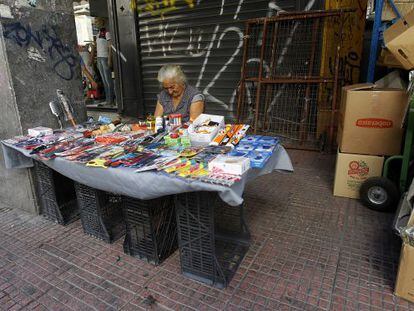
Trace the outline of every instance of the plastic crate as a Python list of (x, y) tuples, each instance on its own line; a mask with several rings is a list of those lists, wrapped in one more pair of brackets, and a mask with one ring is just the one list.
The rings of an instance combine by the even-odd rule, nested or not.
[(76, 198), (76, 194), (74, 185), (74, 181), (64, 176), (53, 170), (41, 162), (35, 161), (34, 169), (37, 192), (38, 199), (40, 207), (40, 214), (50, 220), (62, 225), (66, 225), (79, 219), (79, 210)]
[(216, 193), (208, 192), (196, 192), (177, 195), (175, 203), (177, 216), (178, 234), (182, 273), (189, 277), (208, 284), (221, 288), (226, 287), (235, 273), (249, 247), (249, 241), (250, 235), (244, 222), (243, 217), (243, 206), (235, 208), (223, 203)]
[(229, 205), (224, 202), (216, 195), (214, 209), (214, 214), (215, 236), (218, 237), (229, 238), (243, 242), (247, 242), (250, 238), (250, 233), (246, 224), (244, 216), (244, 204), (237, 206), (233, 206)]
[(175, 215), (174, 202), (173, 197), (169, 196), (151, 200), (143, 200), (127, 197), (123, 197), (123, 202), (124, 214), (126, 225), (126, 235), (124, 243), (124, 252), (130, 255), (147, 261), (157, 265), (163, 261), (178, 248), (177, 233), (177, 227)]
[(109, 243), (114, 242), (125, 234), (125, 224), (122, 211), (122, 201), (121, 196), (95, 189), (79, 183), (75, 183), (76, 194), (80, 211), (80, 216), (83, 229), (85, 233)]

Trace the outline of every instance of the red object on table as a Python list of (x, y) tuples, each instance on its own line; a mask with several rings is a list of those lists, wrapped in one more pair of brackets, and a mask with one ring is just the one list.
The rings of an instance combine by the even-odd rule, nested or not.
[(115, 136), (99, 136), (95, 138), (95, 141), (99, 143), (106, 144), (116, 144), (125, 141), (126, 139), (125, 137)]

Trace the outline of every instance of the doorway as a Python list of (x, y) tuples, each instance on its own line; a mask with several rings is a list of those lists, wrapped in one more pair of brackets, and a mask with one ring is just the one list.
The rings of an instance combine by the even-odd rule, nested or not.
[(108, 11), (106, 1), (95, 1), (83, 0), (81, 1), (73, 2), (73, 6), (76, 26), (78, 50), (80, 57), (82, 72), (82, 81), (84, 101), (89, 115), (93, 114), (93, 111), (110, 112), (118, 112), (120, 107), (116, 94), (116, 77), (114, 69), (114, 58), (112, 46), (113, 37), (108, 18)]

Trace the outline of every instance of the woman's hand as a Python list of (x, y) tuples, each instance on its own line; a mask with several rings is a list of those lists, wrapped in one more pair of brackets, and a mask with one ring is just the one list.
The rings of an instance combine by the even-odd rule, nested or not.
[(164, 112), (163, 110), (163, 106), (161, 105), (159, 101), (157, 101), (156, 108), (154, 114), (155, 119), (157, 117), (162, 117)]
[(198, 101), (191, 103), (190, 108), (190, 122), (193, 122), (198, 116), (204, 112), (204, 101)]

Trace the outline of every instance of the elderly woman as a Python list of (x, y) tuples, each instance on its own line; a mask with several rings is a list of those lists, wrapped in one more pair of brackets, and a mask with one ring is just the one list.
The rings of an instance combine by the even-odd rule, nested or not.
[(158, 117), (175, 113), (182, 114), (182, 118), (183, 122), (192, 121), (198, 117), (204, 110), (204, 96), (194, 87), (186, 83), (186, 78), (180, 66), (176, 65), (165, 65), (158, 71), (158, 80), (164, 89), (158, 94), (157, 99), (158, 99), (154, 115)]

